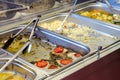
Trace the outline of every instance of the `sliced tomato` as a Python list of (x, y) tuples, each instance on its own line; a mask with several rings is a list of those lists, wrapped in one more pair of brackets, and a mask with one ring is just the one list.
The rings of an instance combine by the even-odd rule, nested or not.
[(65, 49), (61, 46), (59, 46), (55, 48), (54, 51), (56, 53), (62, 53), (64, 50)]
[(63, 59), (59, 61), (61, 62), (60, 63), (64, 65), (70, 64), (72, 61), (72, 59)]
[(36, 66), (42, 68), (46, 67), (48, 64), (49, 63), (45, 60), (41, 60), (37, 62), (36, 61)]
[(50, 65), (48, 69), (54, 69), (59, 68), (55, 65)]
[(82, 55), (79, 53), (75, 53), (74, 56), (76, 57), (80, 57)]

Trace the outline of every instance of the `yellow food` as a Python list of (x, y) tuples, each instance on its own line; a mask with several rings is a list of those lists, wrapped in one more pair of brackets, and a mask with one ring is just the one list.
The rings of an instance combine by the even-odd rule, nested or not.
[(4, 72), (0, 73), (0, 80), (24, 80), (26, 79), (21, 76), (20, 75), (16, 75), (12, 72)]
[[(31, 42), (32, 46), (30, 53), (27, 52), (27, 50), (25, 54), (22, 53), (19, 55), (27, 61), (30, 62), (35, 60), (36, 61), (40, 59), (41, 58), (49, 58), (49, 54), (48, 54), (52, 48), (53, 46), (49, 44), (48, 45), (40, 40), (39, 38), (32, 38)], [(10, 53), (14, 53), (18, 52), (18, 49), (19, 51), (24, 44), (25, 44), (28, 39), (29, 35), (27, 34), (23, 35), (20, 35), (16, 38), (15, 39), (12, 43), (7, 49), (7, 51), (12, 52)], [(4, 38), (4, 40), (3, 38), (1, 42), (0, 40), (0, 46), (3, 46), (5, 42), (6, 40), (7, 42), (7, 38)], [(43, 46), (45, 46), (49, 47), (47, 48)]]
[(77, 13), (83, 16), (84, 16), (92, 18), (103, 21), (111, 23), (113, 23), (113, 17), (114, 19), (113, 15), (103, 10), (99, 9), (92, 9), (94, 10), (84, 11), (78, 11)]

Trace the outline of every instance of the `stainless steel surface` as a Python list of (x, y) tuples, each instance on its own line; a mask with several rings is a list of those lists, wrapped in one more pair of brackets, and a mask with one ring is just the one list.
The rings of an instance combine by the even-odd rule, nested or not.
[[(17, 73), (18, 74), (19, 74), (26, 78), (26, 80), (34, 80), (36, 76), (37, 76), (35, 71), (28, 66), (23, 64), (19, 61), (18, 60), (14, 60), (10, 65), (6, 67), (4, 71), (9, 71), (7, 72), (12, 71), (16, 71)], [(7, 62), (9, 58), (0, 58), (0, 67), (2, 67), (6, 62), (6, 60)]]
[(112, 6), (120, 10), (119, 7), (120, 9), (120, 0), (107, 0), (111, 3), (109, 4), (112, 4)]
[[(74, 14), (73, 14), (69, 17), (68, 21), (71, 22), (75, 23), (76, 24), (86, 26), (92, 28), (95, 32), (97, 34), (93, 35), (91, 35), (89, 36), (95, 37), (95, 35), (97, 35), (96, 39), (98, 37), (102, 37), (103, 40), (105, 40), (101, 42), (100, 40), (96, 41), (92, 41), (91, 39), (91, 42), (87, 43), (87, 44), (79, 40), (76, 42), (83, 43), (88, 46), (90, 46), (88, 47), (92, 50), (90, 51), (93, 52), (97, 50), (98, 46), (103, 46), (103, 48), (104, 48), (115, 42), (120, 39), (120, 34), (119, 36), (120, 32), (120, 29), (115, 28), (107, 25), (102, 24), (96, 21), (86, 18), (85, 17)], [(58, 15), (47, 19), (45, 19), (42, 21), (40, 21), (41, 25), (43, 23), (48, 23), (48, 24), (53, 22), (54, 21), (59, 20), (63, 20), (64, 18), (67, 14), (60, 14), (62, 15)], [(52, 26), (47, 26), (50, 27), (51, 27), (52, 30)], [(39, 27), (43, 27), (45, 26), (41, 26)], [(75, 39), (74, 41), (76, 41)], [(53, 30), (54, 32), (54, 29)], [(71, 39), (72, 41), (72, 38)], [(114, 39), (115, 38), (117, 39)], [(111, 42), (108, 42), (109, 41)]]
[[(17, 12), (18, 11), (27, 9), (25, 8), (27, 7), (23, 7), (23, 6), (18, 4), (12, 3), (1, 1), (0, 2), (0, 23), (2, 21), (6, 21), (14, 19), (18, 18), (17, 17), (15, 18), (15, 16)], [(20, 17), (19, 15), (18, 17)], [(12, 13), (12, 14), (11, 15), (11, 13)]]
[(120, 4), (120, 0), (115, 0), (117, 4)]
[[(73, 74), (79, 70), (83, 69), (84, 68), (97, 61), (98, 61), (98, 56), (97, 54), (90, 55), (90, 53), (85, 60), (84, 58), (84, 60), (79, 62), (80, 63), (77, 63), (70, 67), (65, 70), (62, 71), (56, 74), (45, 79), (46, 80), (60, 80), (72, 74)], [(116, 50), (120, 49), (120, 40), (118, 43), (114, 44), (102, 51), (100, 51), (101, 55), (100, 53), (100, 58), (99, 59), (101, 59), (108, 55), (109, 55)]]
[(113, 7), (108, 0), (104, 0), (106, 4), (113, 14), (113, 22), (116, 23), (116, 22), (119, 23), (120, 21), (119, 17), (120, 15), (114, 12), (114, 8)]
[[(38, 23), (39, 19), (39, 16), (37, 19), (33, 20), (34, 24), (32, 25), (33, 27), (31, 31), (31, 33), (27, 42), (31, 42), (33, 36)], [(23, 51), (23, 55), (26, 50), (27, 50), (28, 54), (30, 52), (32, 48), (32, 44), (29, 44)], [(34, 21), (35, 21), (35, 22), (34, 23)]]
[[(35, 22), (34, 21), (33, 19), (32, 21), (28, 23), (25, 27), (16, 33), (15, 35), (11, 36), (10, 37), (5, 43), (3, 47), (1, 48), (6, 49), (7, 49), (17, 36), (21, 34), (19, 33), (22, 33), (28, 26), (29, 28), (31, 24)], [(33, 35), (34, 33), (33, 34), (34, 27), (31, 34)], [(31, 40), (31, 36), (30, 34), (30, 38)]]
[(8, 53), (4, 50), (0, 48), (0, 58), (10, 57), (12, 56), (8, 55)]
[(0, 68), (0, 72), (4, 72), (3, 71), (9, 64), (11, 64), (14, 59), (18, 57), (23, 50), (30, 44), (30, 41), (28, 41), (16, 54), (11, 57), (13, 58), (11, 58)]
[[(39, 68), (33, 65), (18, 57), (17, 59), (13, 59), (15, 60), (8, 66), (7, 66), (3, 72), (6, 71), (17, 71), (17, 73), (21, 74), (26, 77), (26, 80), (36, 80), (45, 78), (45, 77), (49, 75), (45, 72), (43, 70), (42, 72), (42, 68), (41, 71)], [(2, 52), (0, 56), (3, 55), (5, 56), (1, 57), (0, 58), (0, 67), (1, 67), (10, 59), (12, 59), (10, 58), (14, 55), (10, 53), (9, 52), (2, 49), (0, 49), (1, 53)], [(11, 69), (8, 69), (9, 68)]]
[[(94, 3), (90, 3), (90, 4), (83, 4), (83, 5), (80, 5), (81, 6), (77, 5), (76, 9), (75, 14), (77, 11), (89, 11), (89, 10), (96, 10), (96, 9), (99, 9), (108, 12), (109, 14), (113, 15), (113, 14), (120, 14), (120, 10), (117, 8), (116, 7), (112, 7), (112, 11), (111, 8), (109, 8), (105, 3), (101, 3), (101, 2), (94, 2)], [(117, 28), (120, 28), (119, 26), (119, 24), (115, 24), (115, 23), (108, 23), (108, 22), (105, 22), (101, 20), (93, 19), (94, 20), (96, 21), (96, 20), (102, 24), (106, 24)], [(85, 5), (87, 5), (86, 7)], [(114, 18), (113, 21), (114, 21)], [(87, 17), (88, 18), (88, 17)], [(92, 18), (91, 18), (92, 19)]]
[[(28, 70), (29, 75), (30, 73), (30, 79), (32, 74), (32, 79), (30, 80), (37, 80), (41, 79), (50, 80), (59, 80), (73, 73), (78, 70), (83, 68), (83, 67), (87, 66), (92, 63), (98, 60), (98, 55), (95, 53), (88, 54), (90, 52), (88, 47), (81, 43), (75, 41), (71, 39), (69, 39), (60, 35), (44, 29), (40, 29), (40, 31), (36, 31), (36, 34), (40, 37), (46, 40), (50, 40), (50, 42), (55, 43), (57, 44), (55, 45), (60, 45), (64, 46), (68, 48), (74, 49), (75, 51), (79, 51), (87, 54), (85, 57), (82, 58), (70, 65), (59, 70), (54, 71), (50, 71), (50, 72), (45, 70), (46, 71), (44, 74), (44, 69), (42, 72), (41, 70), (43, 70), (39, 68), (31, 64), (20, 58), (16, 59), (21, 65), (21, 62), (23, 67), (24, 67), (23, 65), (25, 65), (25, 69), (27, 70), (21, 70), (21, 66), (18, 70), (18, 71), (20, 70), (24, 72), (24, 71)], [(78, 16), (71, 16), (73, 17), (68, 20), (78, 23), (77, 24), (84, 24), (95, 29), (96, 31), (100, 31), (100, 34), (102, 31), (102, 33), (106, 38), (106, 36), (111, 37), (120, 37), (120, 33), (119, 26), (112, 27), (115, 25), (110, 26), (112, 25), (111, 24), (107, 25), (105, 23), (98, 21), (97, 22), (93, 20), (86, 18), (80, 16), (79, 19), (76, 20), (76, 19)], [(114, 43), (108, 46), (100, 52), (99, 59), (103, 57), (120, 48), (120, 42), (115, 42), (117, 43), (112, 42)], [(4, 38), (4, 36), (7, 36), (11, 34), (11, 33), (15, 33), (22, 28), (21, 27), (20, 25), (18, 28), (16, 28), (8, 30), (7, 29), (12, 27), (5, 28), (5, 26), (4, 25), (5, 30), (4, 31), (0, 33), (0, 37)], [(2, 52), (0, 49), (0, 61), (2, 59), (6, 61), (8, 59), (5, 59), (6, 55), (8, 57), (13, 56), (12, 54), (6, 51), (2, 50)], [(64, 20), (63, 19), (66, 14), (62, 14), (64, 15), (59, 15), (54, 17), (43, 20), (44, 21), (48, 20), (49, 23), (49, 20), (60, 17), (60, 20)], [(92, 4), (93, 8), (98, 8), (102, 6), (100, 3), (100, 5), (96, 4)], [(89, 7), (85, 5), (81, 7), (83, 9), (87, 7)], [(106, 8), (101, 8), (107, 10), (109, 10)], [(22, 22), (25, 19), (21, 19)], [(31, 18), (35, 16), (32, 15)], [(2, 56), (4, 57), (2, 58), (1, 58)], [(91, 6), (90, 4), (89, 6)], [(2, 64), (4, 64), (3, 62)], [(23, 72), (22, 74), (24, 74)], [(49, 11), (48, 12), (49, 14)], [(28, 31), (29, 33), (29, 30)]]
[[(55, 44), (56, 45), (60, 45), (64, 47), (75, 51), (78, 52), (82, 53), (83, 55), (87, 55), (89, 52), (89, 48), (88, 47), (81, 44), (68, 39), (64, 37), (61, 37), (56, 34), (46, 30), (42, 29), (41, 28), (39, 32), (37, 29), (35, 32), (36, 35), (41, 38), (45, 39), (45, 40), (50, 42), (51, 43)], [(79, 59), (75, 61), (71, 64), (67, 66), (63, 67), (59, 69), (50, 70), (48, 69), (41, 69), (43, 68), (36, 69), (40, 71), (42, 70), (43, 72), (43, 74), (48, 75), (46, 74), (51, 75), (54, 73), (58, 71), (63, 71), (61, 70), (65, 69), (70, 66), (80, 61), (82, 58)], [(2, 37), (2, 36), (6, 36), (7, 35), (8, 36), (12, 33), (14, 33), (18, 31), (18, 30), (22, 28), (23, 27), (18, 27), (20, 28), (16, 28), (9, 30), (5, 31), (2, 33), (0, 33), (1, 35), (1, 39)], [(46, 54), (43, 53), (45, 52), (40, 51), (43, 52), (39, 55), (42, 55), (38, 57), (41, 57)], [(28, 28), (27, 32), (31, 31), (29, 29)], [(41, 31), (42, 34), (40, 34), (40, 32)], [(34, 67), (36, 67), (35, 65)]]
[(76, 3), (77, 5), (78, 0), (75, 0), (74, 4), (73, 5), (68, 14), (67, 16), (66, 14), (66, 16), (61, 24), (59, 28), (57, 28), (57, 31), (60, 33), (62, 33), (63, 28), (64, 24), (71, 14), (74, 10), (75, 8)]
[[(12, 4), (16, 4), (20, 5), (24, 7), (28, 7), (32, 5), (34, 5), (33, 8), (27, 9), (29, 10), (24, 10), (18, 11), (16, 12), (12, 11), (8, 13), (7, 14), (10, 19), (3, 18), (6, 20), (1, 20), (0, 23), (0, 27), (3, 28), (5, 28), (2, 26), (8, 26), (8, 28), (11, 28), (12, 25), (12, 28), (16, 26), (15, 25), (19, 26), (17, 25), (22, 24), (28, 22), (34, 18), (38, 15), (42, 15), (47, 16), (57, 14), (63, 11), (68, 10), (71, 5), (72, 5), (73, 1), (73, 0), (72, 1), (66, 0), (62, 2), (60, 2), (53, 0), (48, 0), (50, 1), (46, 0), (33, 0), (35, 1), (29, 0), (2, 0), (0, 1), (7, 2), (8, 2)], [(38, 7), (39, 5), (39, 9)]]

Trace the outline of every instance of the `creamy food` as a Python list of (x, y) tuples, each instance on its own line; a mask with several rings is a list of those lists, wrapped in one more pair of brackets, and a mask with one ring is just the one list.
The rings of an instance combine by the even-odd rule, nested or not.
[[(62, 35), (66, 36), (71, 39), (78, 41), (85, 44), (86, 45), (90, 47), (91, 51), (96, 50), (97, 50), (98, 46), (103, 46), (103, 47), (107, 46), (112, 43), (116, 41), (117, 39), (118, 38), (109, 35), (109, 36), (102, 33), (98, 32), (91, 28), (85, 25), (80, 25), (70, 22), (66, 21), (68, 22), (65, 22), (63, 30)], [(57, 32), (57, 28), (61, 25), (62, 21), (60, 20), (55, 20), (51, 21), (41, 22), (37, 25), (44, 28), (50, 30)]]

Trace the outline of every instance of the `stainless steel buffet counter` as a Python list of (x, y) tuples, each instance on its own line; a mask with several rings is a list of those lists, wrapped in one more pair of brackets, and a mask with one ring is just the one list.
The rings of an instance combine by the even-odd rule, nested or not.
[[(118, 25), (115, 25), (104, 22), (86, 17), (80, 15), (76, 13), (79, 10), (85, 10), (86, 7), (91, 9), (99, 9), (97, 8), (108, 10), (107, 6), (103, 6), (106, 4), (96, 2), (96, 0), (91, 0), (93, 1), (88, 1), (84, 3), (78, 4), (77, 3), (76, 8), (74, 14), (71, 14), (71, 15), (65, 24), (64, 28), (63, 26), (63, 32), (65, 29), (65, 32), (61, 34), (63, 35), (57, 33), (56, 30), (59, 26), (62, 21), (67, 14), (67, 13), (70, 8), (70, 6), (66, 8), (63, 9), (59, 8), (54, 8), (52, 12), (52, 10), (43, 12), (44, 13), (35, 13), (28, 17), (28, 15), (26, 18), (16, 19), (15, 23), (11, 24), (7, 24), (12, 22), (5, 23), (6, 25), (1, 26), (0, 35), (0, 40), (1, 44), (0, 45), (3, 45), (4, 41), (9, 38), (10, 35), (15, 33), (24, 27), (27, 24), (22, 24), (28, 22), (37, 16), (41, 14), (42, 16), (40, 19), (38, 26), (35, 31), (35, 34), (33, 38), (38, 38), (33, 41), (33, 51), (34, 49), (35, 51), (34, 47), (41, 45), (41, 42), (38, 41), (43, 41), (44, 44), (41, 46), (43, 46), (47, 45), (48, 46), (52, 44), (53, 48), (49, 50), (45, 48), (45, 50), (41, 47), (37, 48), (36, 52), (32, 51), (34, 53), (24, 54), (20, 55), (17, 59), (15, 59), (11, 65), (16, 67), (17, 64), (18, 68), (17, 66), (18, 73), (24, 74), (23, 76), (26, 76), (26, 80), (60, 80), (69, 75), (77, 71), (102, 58), (110, 54), (114, 51), (118, 49), (120, 49), (120, 29)], [(13, 54), (12, 50), (7, 50), (0, 49), (0, 66), (4, 64)], [(45, 63), (46, 60), (48, 65), (47, 67), (43, 67), (37, 66), (39, 61), (40, 63), (42, 59)], [(62, 51), (64, 47), (64, 52), (54, 52), (57, 51), (55, 50), (60, 48), (63, 47)], [(28, 35), (31, 30), (32, 29), (27, 29), (27, 33)], [(21, 36), (16, 39), (21, 40)], [(16, 69), (16, 68), (12, 67), (14, 68), (8, 70), (12, 70)], [(63, 60), (67, 62), (63, 64)], [(52, 69), (48, 68), (52, 65)], [(13, 48), (18, 46), (13, 45)], [(102, 46), (102, 49), (99, 49), (100, 46)], [(33, 55), (38, 54), (37, 57)], [(68, 62), (65, 60), (69, 60), (71, 62)], [(22, 72), (21, 71), (25, 71), (25, 74)], [(66, 12), (61, 14), (60, 12)], [(53, 24), (54, 21), (58, 21)], [(20, 72), (19, 69), (22, 69)], [(73, 37), (77, 37), (77, 39), (75, 38)], [(35, 44), (34, 46), (34, 42), (36, 42)], [(42, 14), (45, 13), (44, 15)], [(6, 36), (7, 38), (4, 37)], [(23, 43), (22, 41), (21, 44)], [(58, 68), (55, 67), (57, 66)], [(92, 8), (91, 7), (92, 4)]]

